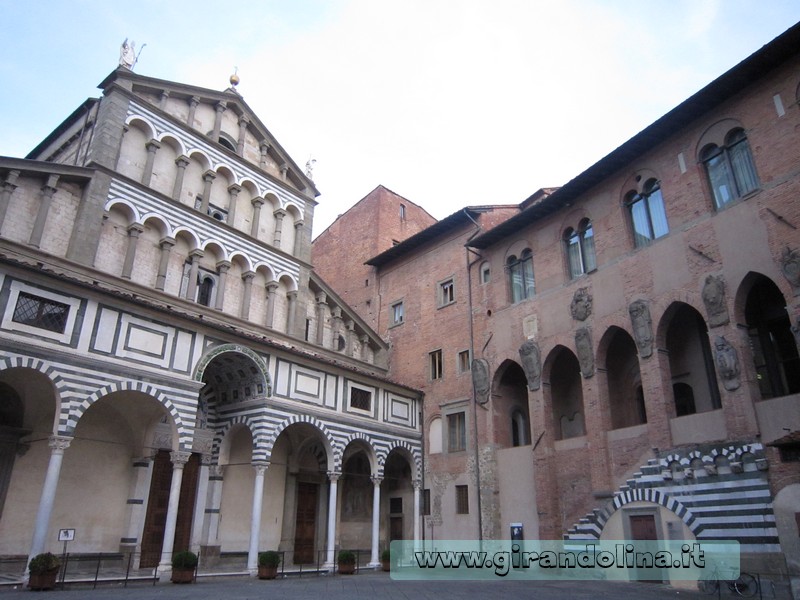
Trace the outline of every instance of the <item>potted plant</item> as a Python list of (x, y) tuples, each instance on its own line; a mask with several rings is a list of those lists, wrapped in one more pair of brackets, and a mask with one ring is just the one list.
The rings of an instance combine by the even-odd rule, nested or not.
[(172, 560), (172, 568), (171, 581), (174, 583), (192, 583), (198, 563), (198, 556), (193, 552), (186, 550), (174, 554)]
[(258, 554), (258, 575), (259, 579), (275, 579), (277, 576), (278, 570), (281, 560), (281, 556), (279, 552), (270, 550)]
[(389, 549), (385, 549), (381, 554), (381, 558), (382, 568), (383, 571), (390, 571), (390, 563), (391, 555)]
[(355, 571), (355, 566), (356, 558), (354, 552), (347, 550), (341, 550), (338, 555), (338, 570), (340, 574), (353, 574)]
[(33, 590), (46, 590), (54, 588), (61, 565), (60, 559), (54, 554), (48, 552), (39, 554), (32, 558), (29, 564), (29, 572), (30, 576), (28, 586)]

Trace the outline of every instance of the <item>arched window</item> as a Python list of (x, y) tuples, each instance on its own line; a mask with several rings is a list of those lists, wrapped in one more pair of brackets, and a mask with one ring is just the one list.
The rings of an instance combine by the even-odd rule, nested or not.
[(714, 144), (708, 146), (701, 152), (701, 160), (705, 166), (711, 189), (714, 195), (716, 208), (720, 208), (732, 201), (746, 195), (759, 187), (759, 182), (745, 133), (743, 129), (737, 128), (728, 133), (725, 139), (725, 144), (721, 147)]
[(629, 212), (634, 236), (635, 247), (640, 247), (649, 245), (651, 241), (667, 234), (669, 230), (665, 212), (660, 184), (656, 179), (650, 179), (645, 184), (640, 194), (635, 191), (630, 191), (626, 197), (626, 206)]
[(511, 296), (512, 302), (515, 303), (533, 296), (535, 291), (532, 257), (532, 252), (528, 249), (524, 249), (519, 258), (514, 255), (509, 256), (506, 262), (508, 272)]
[(695, 414), (696, 412), (694, 393), (691, 385), (681, 382), (673, 383), (673, 391), (676, 413), (677, 417)]
[(201, 275), (197, 295), (197, 303), (206, 306), (211, 306), (213, 299), (214, 285), (215, 283), (213, 277), (206, 275)]
[(512, 446), (517, 447), (531, 444), (530, 443), (528, 420), (522, 410), (517, 409), (512, 412), (511, 420)]
[(564, 240), (566, 247), (570, 277), (574, 278), (586, 273), (590, 272), (596, 269), (595, 247), (592, 224), (588, 218), (581, 221), (577, 230), (571, 228), (567, 229), (564, 236)]

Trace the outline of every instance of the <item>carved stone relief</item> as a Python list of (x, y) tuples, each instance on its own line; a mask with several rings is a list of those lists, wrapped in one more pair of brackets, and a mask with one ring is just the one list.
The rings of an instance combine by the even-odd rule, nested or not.
[(710, 275), (706, 277), (702, 293), (702, 297), (706, 310), (708, 318), (708, 323), (711, 328), (729, 323), (729, 318), (725, 298), (725, 283), (722, 276)]
[(472, 378), (476, 401), (480, 404), (485, 404), (489, 399), (490, 386), (489, 367), (489, 362), (485, 359), (475, 359), (472, 363), (471, 368)]
[(800, 295), (800, 250), (796, 249), (792, 250), (787, 246), (782, 253), (781, 262), (781, 268), (784, 275), (793, 288), (795, 297)]
[(584, 321), (592, 314), (593, 298), (588, 289), (584, 287), (577, 290), (574, 295), (570, 307), (570, 311), (572, 316), (575, 320)]
[(714, 353), (716, 366), (719, 374), (723, 381), (723, 384), (726, 390), (733, 391), (739, 388), (740, 384), (739, 376), (740, 372), (738, 354), (735, 348), (722, 336), (716, 336), (714, 344), (715, 348)]
[(519, 351), (522, 367), (528, 382), (528, 387), (530, 391), (538, 390), (541, 386), (541, 359), (540, 350), (537, 343), (532, 340), (528, 340), (520, 346)]
[(593, 376), (594, 372), (594, 358), (592, 346), (591, 333), (587, 327), (582, 327), (576, 331), (575, 338), (576, 348), (581, 371), (584, 378), (589, 378)]
[(635, 341), (641, 357), (646, 358), (652, 355), (653, 349), (653, 341), (652, 322), (648, 303), (644, 300), (637, 300), (629, 305), (629, 312), (633, 328)]

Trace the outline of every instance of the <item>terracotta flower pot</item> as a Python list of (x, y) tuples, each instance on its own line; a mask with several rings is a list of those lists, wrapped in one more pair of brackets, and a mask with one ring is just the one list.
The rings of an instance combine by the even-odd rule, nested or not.
[(340, 563), (338, 569), (340, 574), (355, 574), (355, 564), (353, 563), (346, 564)]
[(49, 590), (55, 587), (60, 567), (55, 567), (57, 568), (45, 572), (31, 573), (29, 578), (28, 587), (33, 590)]
[(278, 571), (278, 566), (268, 566), (260, 565), (258, 568), (258, 579), (276, 579)]
[(172, 569), (171, 580), (174, 583), (192, 583), (194, 579), (194, 569)]

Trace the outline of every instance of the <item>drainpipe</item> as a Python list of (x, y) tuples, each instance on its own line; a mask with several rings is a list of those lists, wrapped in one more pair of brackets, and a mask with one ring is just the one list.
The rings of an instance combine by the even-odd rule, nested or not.
[[(465, 244), (465, 254), (467, 273), (468, 311), (469, 339), (469, 346), (471, 361), (475, 358), (474, 349), (473, 306), (471, 271), (472, 266), (482, 259), (482, 255), (470, 249), (468, 243), (481, 232), (481, 227), (471, 216), (466, 208), (462, 210), (465, 215), (475, 225), (476, 229)], [(472, 413), (474, 444), (475, 477), (477, 496), (478, 526), (477, 538), (481, 545), (483, 540), (482, 525), (481, 480), (479, 457), (479, 443), (477, 417), (477, 400), (473, 383), (472, 402)], [(478, 257), (470, 263), (470, 252)]]

